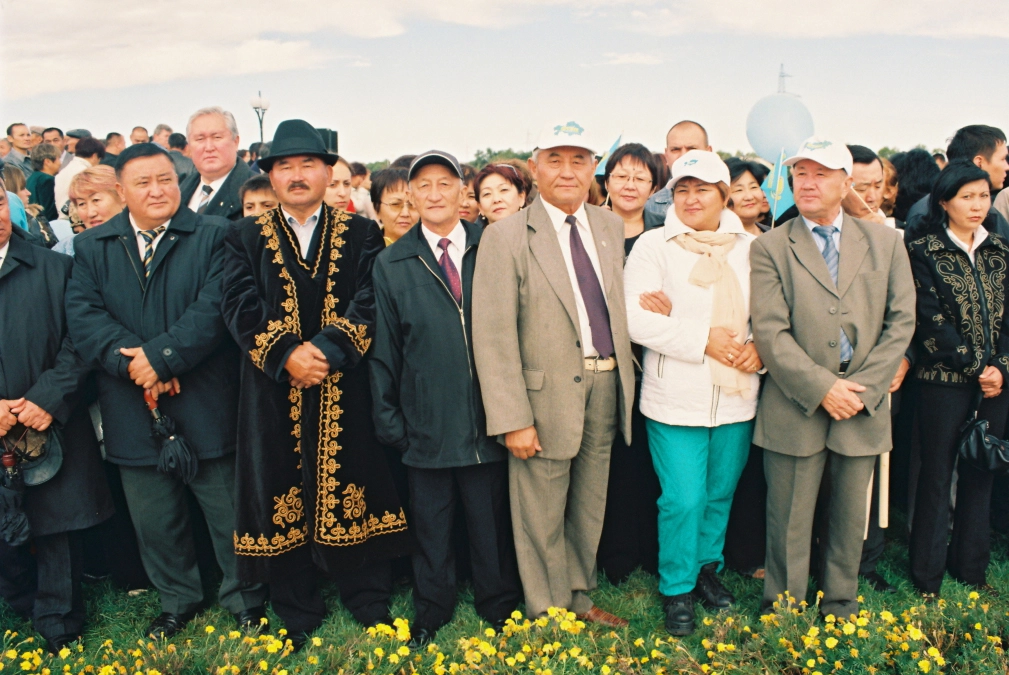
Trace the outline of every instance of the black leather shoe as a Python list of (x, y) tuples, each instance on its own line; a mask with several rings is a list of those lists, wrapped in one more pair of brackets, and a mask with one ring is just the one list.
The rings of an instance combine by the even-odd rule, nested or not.
[(408, 648), (412, 651), (417, 651), (425, 647), (434, 637), (436, 631), (421, 627), (416, 627), (411, 630), (411, 638), (407, 645)]
[(509, 618), (499, 619), (491, 622), (491, 626), (497, 633), (501, 633), (507, 622)]
[(893, 594), (897, 592), (896, 587), (889, 583), (888, 580), (876, 571), (873, 571), (861, 576), (875, 591), (883, 593)]
[(692, 634), (695, 628), (694, 617), (693, 596), (689, 593), (665, 597), (662, 602), (666, 613), (665, 628), (671, 635), (680, 637)]
[(301, 631), (287, 635), (287, 639), (291, 641), (292, 647), (292, 653), (297, 653), (305, 647), (310, 637), (309, 633), (306, 631)]
[(162, 612), (152, 623), (145, 632), (145, 635), (156, 640), (162, 639), (166, 640), (170, 639), (183, 630), (187, 623), (194, 618), (196, 612), (192, 612), (185, 614), (177, 614)]
[(265, 624), (266, 616), (264, 606), (259, 606), (251, 608), (233, 614), (235, 620), (240, 630), (246, 633), (258, 633)]
[(74, 643), (80, 640), (82, 636), (69, 635), (65, 635), (47, 640), (47, 647), (50, 654), (54, 655), (58, 655), (63, 648), (69, 648)]
[(693, 593), (704, 605), (716, 611), (730, 608), (735, 601), (734, 597), (722, 584), (717, 575), (718, 562), (713, 562), (702, 567)]

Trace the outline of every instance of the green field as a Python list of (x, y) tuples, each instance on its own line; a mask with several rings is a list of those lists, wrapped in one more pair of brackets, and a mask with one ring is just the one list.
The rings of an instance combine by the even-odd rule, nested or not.
[[(884, 596), (863, 585), (863, 616), (824, 621), (813, 611), (758, 615), (761, 582), (726, 572), (723, 579), (739, 600), (736, 612), (717, 614), (699, 612), (698, 631), (688, 639), (674, 640), (663, 631), (663, 617), (654, 579), (640, 571), (619, 587), (603, 582), (593, 596), (599, 606), (631, 620), (630, 628), (616, 632), (583, 625), (564, 614), (536, 622), (520, 619), (495, 636), (474, 614), (468, 593), (462, 592), (454, 621), (437, 634), (435, 646), (413, 655), (405, 649), (406, 632), (403, 625), (369, 633), (359, 627), (340, 606), (333, 588), (328, 589), (331, 615), (312, 643), (298, 654), (287, 653), (282, 634), (271, 625), (257, 640), (238, 635), (231, 617), (217, 605), (203, 613), (169, 645), (141, 640), (141, 632), (160, 610), (155, 591), (132, 598), (105, 583), (86, 587), (89, 622), (83, 645), (62, 656), (47, 656), (30, 627), (0, 603), (0, 624), (5, 629), (0, 672), (125, 674), (144, 673), (401, 673), (529, 673), (551, 675), (566, 673), (779, 673), (815, 675), (833, 673), (1006, 673), (1009, 662), (1003, 648), (1009, 616), (1009, 555), (1004, 537), (997, 537), (988, 582), (1003, 595), (975, 592), (946, 578), (941, 601), (924, 604), (907, 579), (905, 541), (890, 541), (879, 569), (900, 587), (896, 595)], [(408, 588), (398, 591), (392, 615), (409, 619), (412, 612)], [(894, 522), (891, 534), (903, 532), (903, 523)]]

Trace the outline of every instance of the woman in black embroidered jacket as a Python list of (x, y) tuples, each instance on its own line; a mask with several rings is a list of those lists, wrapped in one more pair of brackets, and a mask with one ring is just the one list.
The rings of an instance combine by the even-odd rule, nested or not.
[(1009, 396), (1004, 392), (1009, 381), (1009, 338), (1003, 329), (1009, 259), (1009, 242), (984, 227), (990, 204), (989, 174), (972, 164), (954, 161), (940, 175), (930, 197), (930, 209), (925, 235), (907, 244), (917, 291), (917, 324), (913, 345), (918, 358), (914, 373), (919, 385), (918, 412), (921, 442), (921, 466), (916, 493), (909, 548), (912, 581), (923, 594), (938, 594), (946, 566), (955, 579), (976, 587), (984, 587), (990, 549), (989, 510), (993, 475), (962, 462), (959, 466), (953, 534), (947, 550), (950, 487), (957, 456), (960, 425), (974, 413), (979, 388), (983, 396), (977, 415), (989, 421), (989, 433), (1001, 439), (1009, 410)]

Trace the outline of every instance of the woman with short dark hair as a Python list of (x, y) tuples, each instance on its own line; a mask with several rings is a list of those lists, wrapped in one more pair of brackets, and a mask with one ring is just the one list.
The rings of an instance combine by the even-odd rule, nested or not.
[(376, 213), (378, 223), (382, 229), (387, 247), (399, 239), (419, 221), (419, 213), (410, 200), (408, 185), (408, 169), (398, 168), (388, 168), (374, 173), (371, 180), (370, 197)]
[(518, 212), (526, 205), (526, 198), (531, 187), (531, 181), (516, 167), (509, 163), (500, 162), (486, 165), (476, 176), (473, 182), (474, 192), (479, 202), (481, 214), (486, 221), (485, 226)]
[[(921, 443), (921, 463), (911, 527), (909, 554), (912, 582), (922, 594), (938, 596), (946, 569), (956, 581), (978, 588), (987, 588), (986, 575), (990, 551), (990, 501), (994, 475), (957, 458), (961, 424), (975, 414), (988, 422), (988, 434), (1002, 439), (1009, 407), (1005, 386), (1009, 373), (1009, 337), (1005, 330), (1005, 306), (1009, 288), (1009, 243), (983, 226), (991, 205), (989, 176), (985, 171), (966, 161), (953, 161), (942, 170), (931, 192), (928, 217), (923, 221), (922, 234), (907, 244), (917, 293), (917, 325), (913, 341), (917, 360), (912, 369), (918, 386), (918, 420)], [(950, 491), (954, 469), (958, 472), (952, 534), (948, 544)]]
[(644, 205), (659, 186), (658, 168), (651, 152), (640, 143), (628, 143), (617, 148), (608, 159), (604, 169), (603, 178), (611, 209), (624, 221), (625, 250), (628, 254), (639, 236), (645, 231), (662, 225), (663, 221), (660, 216), (645, 212)]
[(748, 233), (758, 236), (769, 229), (769, 225), (762, 222), (762, 211), (766, 200), (761, 186), (768, 173), (766, 168), (756, 162), (733, 157), (726, 160), (726, 164), (729, 169), (731, 182), (729, 187), (730, 197), (729, 207), (740, 219), (743, 223), (744, 228)]

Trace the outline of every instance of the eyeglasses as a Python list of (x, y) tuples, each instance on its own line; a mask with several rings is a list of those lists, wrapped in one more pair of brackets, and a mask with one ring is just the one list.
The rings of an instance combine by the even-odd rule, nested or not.
[(381, 204), (390, 208), (395, 212), (400, 212), (404, 209), (411, 211), (417, 210), (415, 206), (412, 202), (406, 201), (400, 201), (385, 202), (380, 202)]
[(622, 174), (611, 174), (607, 180), (615, 186), (622, 186), (630, 182), (634, 188), (642, 187), (646, 187), (652, 184), (652, 179), (636, 176), (630, 176)]

